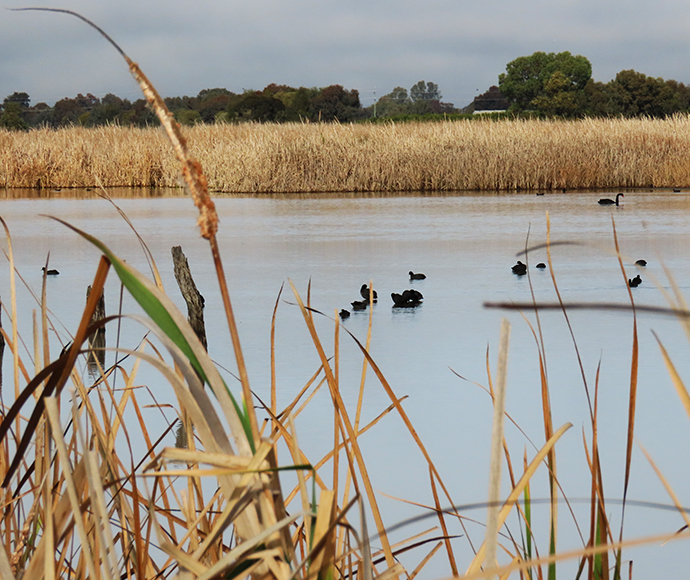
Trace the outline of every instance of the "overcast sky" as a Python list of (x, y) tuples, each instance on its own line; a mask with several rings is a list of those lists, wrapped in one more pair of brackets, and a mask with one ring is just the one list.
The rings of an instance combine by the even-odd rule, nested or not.
[[(357, 89), (364, 107), (399, 85), (408, 89), (419, 80), (437, 82), (444, 100), (462, 108), (495, 83), (509, 61), (536, 51), (555, 52), (567, 51), (587, 57), (592, 64), (594, 80), (608, 81), (625, 68), (690, 84), (690, 3), (685, 0), (520, 0), (244, 0), (198, 0), (183, 2), (176, 0), (45, 0), (40, 6), (76, 10), (102, 27), (146, 73), (163, 96), (195, 96), (201, 89), (223, 87), (235, 92), (261, 88), (271, 83), (313, 87), (341, 84), (348, 89)], [(40, 12), (16, 12), (0, 9), (0, 99), (16, 91), (30, 94), (32, 105), (90, 92), (99, 98), (110, 92), (133, 101), (141, 96), (124, 62), (113, 48), (91, 28), (69, 15)], [(14, 0), (3, 0), (5, 9), (38, 5)]]

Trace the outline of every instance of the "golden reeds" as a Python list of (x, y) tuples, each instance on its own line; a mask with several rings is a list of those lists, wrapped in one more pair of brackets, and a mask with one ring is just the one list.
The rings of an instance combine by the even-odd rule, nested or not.
[[(184, 129), (191, 153), (201, 162), (211, 191), (234, 193), (250, 192), (417, 191), (570, 189), (597, 189), (635, 187), (690, 187), (690, 117), (677, 116), (665, 120), (645, 119), (590, 119), (574, 121), (517, 120), (492, 121), (488, 120), (378, 125), (298, 124), (201, 125)], [(179, 166), (162, 130), (114, 127), (41, 129), (24, 132), (0, 131), (0, 187), (89, 187), (96, 186), (175, 187), (179, 186)]]

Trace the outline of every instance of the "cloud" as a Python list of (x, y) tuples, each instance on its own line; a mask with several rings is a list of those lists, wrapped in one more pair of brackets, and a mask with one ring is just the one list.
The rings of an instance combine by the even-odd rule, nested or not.
[[(438, 83), (445, 100), (462, 106), (496, 82), (508, 61), (535, 51), (559, 52), (565, 50), (590, 58), (596, 80), (608, 81), (624, 68), (688, 83), (690, 77), (684, 63), (688, 49), (682, 25), (690, 18), (690, 5), (674, 0), (651, 4), (638, 1), (565, 1), (529, 0), (520, 3), (498, 0), (462, 4), (454, 0), (349, 1), (321, 0), (257, 0), (253, 2), (202, 0), (192, 3), (159, 0), (100, 3), (77, 0), (67, 3), (52, 1), (47, 4), (77, 10), (104, 28), (143, 69), (164, 95), (196, 95), (200, 89), (222, 86), (236, 92), (252, 88), (257, 90), (272, 82), (300, 86), (325, 86), (335, 83), (360, 90), (364, 104), (400, 85), (408, 88), (420, 79)], [(116, 52), (93, 31), (77, 20), (61, 14), (4, 11), (0, 16), (0, 98), (15, 91), (28, 91), (34, 103), (89, 92), (101, 97), (108, 91), (129, 99), (138, 98), (137, 88)]]

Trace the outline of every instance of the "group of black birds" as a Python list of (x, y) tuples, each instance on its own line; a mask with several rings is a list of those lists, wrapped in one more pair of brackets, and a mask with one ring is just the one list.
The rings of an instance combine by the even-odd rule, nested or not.
[[(642, 283), (642, 279), (638, 273), (634, 278), (628, 279), (628, 283), (631, 288), (634, 288), (638, 286)], [(635, 266), (643, 267), (647, 267), (647, 261), (643, 259), (640, 259), (635, 262)]]
[[(394, 308), (411, 308), (419, 306), (423, 300), (422, 293), (414, 289), (408, 289), (400, 293), (391, 293)], [(351, 302), (352, 311), (365, 310), (370, 303), (377, 303), (378, 299), (378, 294), (374, 289), (366, 284), (363, 284), (360, 289), (361, 300)], [(409, 271), (409, 277), (410, 281), (417, 281), (426, 279), (425, 274)], [(346, 309), (341, 309), (339, 315), (341, 319), (345, 319), (350, 316), (350, 312)]]
[[(527, 271), (527, 265), (522, 262), (519, 259), (516, 264), (510, 268), (514, 274), (521, 276), (526, 275)], [(631, 288), (639, 286), (643, 281), (638, 273), (634, 278), (628, 279), (628, 283)], [(635, 262), (635, 266), (643, 267), (647, 267), (647, 261), (643, 259), (640, 259)], [(543, 269), (547, 268), (545, 264), (540, 262), (536, 266), (536, 268)]]

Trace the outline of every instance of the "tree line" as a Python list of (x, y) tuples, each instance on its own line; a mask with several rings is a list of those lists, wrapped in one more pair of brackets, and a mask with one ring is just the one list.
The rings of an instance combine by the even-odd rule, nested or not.
[(634, 70), (623, 70), (607, 83), (592, 80), (592, 66), (587, 58), (579, 55), (575, 56), (566, 51), (559, 53), (536, 52), (530, 56), (519, 57), (507, 64), (505, 73), (499, 75), (499, 89), (509, 102), (508, 111), (515, 114), (532, 114), (547, 117), (576, 118), (589, 117), (641, 117), (662, 118), (678, 113), (687, 113), (690, 109), (690, 87), (674, 80), (650, 77)]
[[(163, 99), (180, 124), (244, 122), (355, 122), (381, 120), (468, 118), (476, 111), (503, 111), (506, 116), (539, 116), (547, 118), (620, 117), (644, 116), (661, 118), (678, 113), (690, 113), (690, 88), (677, 81), (651, 77), (632, 70), (622, 70), (608, 84), (592, 80), (592, 65), (586, 57), (565, 52), (557, 53), (536, 52), (531, 55), (517, 58), (506, 65), (506, 72), (499, 75), (498, 83), (463, 109), (458, 109), (451, 103), (444, 103), (438, 85), (432, 82), (419, 81), (409, 89), (397, 87), (368, 107), (362, 107), (358, 91), (337, 85), (320, 88), (310, 88), (271, 84), (261, 90), (248, 90), (238, 94), (224, 88), (204, 89), (197, 96), (170, 97)], [(109, 93), (100, 99), (91, 94), (61, 99), (51, 107), (44, 103), (32, 105), (28, 93), (16, 92), (5, 98), (0, 108), (0, 127), (23, 130), (35, 127), (58, 127), (76, 125), (90, 127), (108, 124), (145, 127), (159, 124), (158, 120), (142, 98), (131, 102)]]
[[(358, 90), (345, 90), (340, 84), (322, 88), (296, 88), (272, 84), (260, 91), (245, 91), (239, 95), (224, 88), (204, 89), (195, 97), (169, 97), (164, 100), (178, 122), (184, 125), (204, 123), (254, 121), (258, 122), (331, 121), (352, 122), (366, 117), (366, 110), (361, 107)], [(45, 102), (31, 106), (29, 94), (16, 92), (4, 99), (1, 109), (0, 126), (17, 129), (45, 126), (54, 128), (75, 125), (90, 127), (113, 123), (124, 125), (144, 127), (159, 124), (158, 119), (143, 99), (131, 101), (109, 93), (100, 99), (89, 93), (85, 96), (80, 94), (73, 98), (63, 98), (50, 107)]]
[[(197, 96), (169, 97), (163, 99), (179, 123), (184, 125), (225, 122), (357, 122), (377, 116), (441, 114), (458, 112), (451, 104), (440, 103), (441, 95), (437, 84), (420, 80), (409, 90), (399, 87), (369, 107), (362, 107), (358, 91), (354, 89), (349, 90), (338, 84), (322, 88), (296, 88), (285, 85), (270, 84), (262, 90), (248, 90), (238, 95), (224, 88), (204, 89)], [(115, 123), (122, 125), (141, 126), (157, 125), (159, 121), (143, 99), (130, 101), (109, 93), (100, 99), (89, 93), (85, 96), (80, 94), (73, 98), (63, 98), (50, 107), (44, 102), (31, 106), (29, 94), (16, 92), (4, 99), (0, 111), (0, 126), (15, 129), (26, 129), (39, 126), (56, 127), (76, 125), (90, 127)]]

